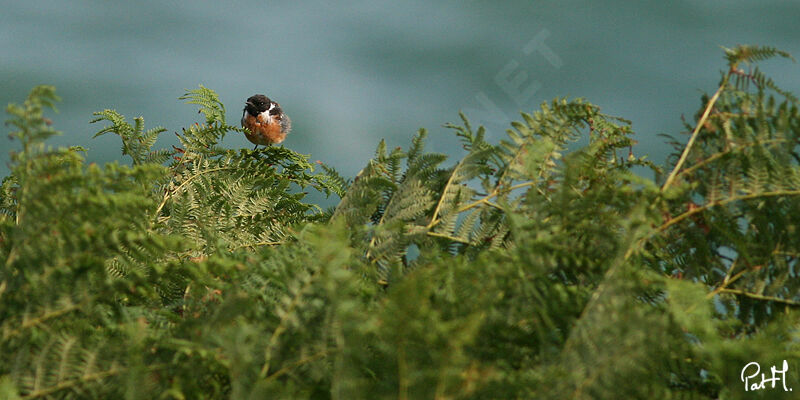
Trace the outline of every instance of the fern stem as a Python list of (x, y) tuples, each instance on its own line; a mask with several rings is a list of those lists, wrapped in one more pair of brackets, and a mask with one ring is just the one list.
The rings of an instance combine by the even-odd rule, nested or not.
[(26, 320), (16, 329), (8, 333), (4, 338), (5, 339), (18, 335), (25, 330), (41, 324), (50, 319), (58, 317), (67, 314), (80, 308), (84, 305), (90, 302), (87, 300), (77, 304), (73, 304), (64, 308), (46, 313), (31, 320)]
[(662, 191), (667, 189), (670, 186), (688, 157), (690, 151), (699, 134), (701, 128), (705, 123), (714, 105), (727, 85), (728, 80), (730, 76), (730, 71), (724, 78), (722, 83), (709, 101), (688, 142), (687, 143), (681, 156), (662, 187)]
[(457, 210), (458, 213), (460, 213), (481, 205), (482, 204), (486, 204), (488, 203), (490, 198), (495, 196), (498, 194), (493, 192), (485, 197), (484, 197), (469, 204), (464, 206)]
[(726, 289), (728, 288), (720, 290), (721, 293), (726, 293), (740, 295), (755, 299), (780, 303), (792, 306), (800, 306), (800, 302), (795, 301), (772, 296), (767, 296), (749, 292), (737, 289)]
[(21, 397), (23, 399), (32, 399), (44, 397), (57, 392), (77, 387), (83, 384), (107, 378), (111, 376), (114, 376), (127, 371), (127, 368), (113, 368), (108, 370), (82, 376), (78, 379), (74, 379), (63, 381), (53, 386), (43, 389), (33, 391)]
[(230, 251), (236, 250), (242, 248), (250, 248), (264, 246), (276, 246), (281, 245), (286, 243), (286, 241), (264, 241), (260, 242), (241, 245), (233, 247), (230, 247), (229, 250)]
[[(497, 187), (491, 193), (484, 197), (459, 209), (458, 213), (468, 210), (477, 206), (481, 204), (485, 204), (499, 209), (503, 208), (495, 203), (490, 202), (489, 199), (498, 196), (500, 193), (499, 187)], [(505, 191), (510, 192), (517, 189), (526, 187), (534, 185), (537, 182), (533, 181), (528, 181), (510, 187)]]
[(328, 350), (324, 350), (299, 360), (284, 367), (272, 374), (264, 379), (268, 382), (277, 378), (287, 373), (291, 370), (295, 368), (311, 362), (315, 360), (328, 355), (329, 351)]
[[(498, 179), (496, 184), (492, 192), (498, 192), (500, 187), (514, 164), (518, 162), (519, 158), (527, 151), (526, 146), (534, 140), (533, 135), (529, 135), (526, 139), (518, 148), (513, 158), (509, 162)], [(542, 161), (546, 161), (546, 159)]]
[(298, 307), (305, 292), (310, 288), (314, 278), (314, 274), (312, 274), (300, 289), (290, 303), (288, 308), (284, 313), (280, 320), (278, 325), (270, 337), (265, 354), (265, 360), (260, 375), (262, 379), (268, 377), (273, 348), (277, 345), (278, 339), (287, 328), (288, 320), (294, 309)]
[(15, 246), (10, 249), (5, 264), (5, 268), (9, 271), (11, 267), (16, 260), (16, 257), (17, 259), (19, 253), (18, 246)]
[(697, 208), (690, 210), (671, 219), (656, 229), (658, 233), (663, 232), (670, 227), (696, 214), (700, 213), (716, 206), (721, 206), (733, 202), (743, 200), (749, 200), (764, 197), (791, 196), (800, 195), (800, 189), (796, 190), (783, 190), (768, 192), (753, 193), (745, 195), (734, 196), (721, 200), (714, 201)]
[(788, 141), (784, 139), (774, 139), (758, 142), (754, 142), (748, 143), (716, 153), (710, 156), (694, 165), (679, 172), (676, 176), (686, 175), (690, 174), (700, 168), (726, 155), (732, 153), (736, 150), (741, 150), (745, 148), (750, 147), (757, 145), (776, 143), (787, 143)]
[(186, 185), (194, 179), (207, 173), (230, 169), (233, 167), (218, 167), (201, 171), (191, 176), (182, 182), (179, 186), (165, 194), (165, 195), (161, 202), (154, 213), (154, 217), (157, 219), (161, 211), (169, 199)]
[(721, 285), (709, 293), (705, 298), (710, 299), (716, 295), (726, 290), (731, 290), (727, 287), (736, 281), (751, 269), (746, 268), (732, 276), (733, 277), (729, 276), (736, 262), (733, 262), (726, 276)]
[(800, 189), (796, 190), (787, 190), (767, 192), (763, 192), (731, 197), (726, 199), (714, 201), (686, 212), (675, 217), (658, 227), (653, 231), (638, 240), (634, 246), (629, 247), (623, 259), (629, 259), (637, 249), (653, 236), (657, 234), (665, 231), (672, 226), (692, 216), (705, 211), (716, 206), (726, 205), (726, 204), (737, 201), (756, 199), (762, 197), (793, 196), (800, 195)]
[(397, 353), (398, 371), (398, 400), (408, 400), (408, 389), (409, 385), (408, 378), (408, 368), (405, 351), (404, 343), (401, 343), (398, 347)]
[(435, 225), (439, 223), (438, 215), (444, 202), (445, 197), (449, 188), (452, 184), (458, 170), (468, 158), (468, 156), (466, 156), (455, 166), (450, 176), (441, 193), (442, 194), (432, 215), (431, 220), (426, 229), (432, 229)]

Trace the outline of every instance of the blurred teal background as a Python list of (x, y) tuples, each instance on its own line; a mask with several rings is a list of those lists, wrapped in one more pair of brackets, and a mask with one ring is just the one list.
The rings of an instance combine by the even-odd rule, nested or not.
[[(184, 104), (176, 98), (200, 84), (218, 91), (227, 108), (229, 123), (238, 121), (246, 97), (261, 92), (280, 102), (294, 122), (294, 131), (284, 145), (337, 168), (345, 176), (354, 176), (370, 157), (382, 137), (392, 146), (406, 146), (418, 127), (430, 129), (429, 149), (458, 156), (462, 151), (456, 138), (440, 125), (457, 121), (461, 109), (477, 124), (488, 126), (492, 140), (499, 140), (511, 120), (558, 96), (585, 97), (608, 113), (631, 119), (640, 143), (636, 151), (660, 163), (670, 151), (658, 133), (679, 134), (682, 114), (690, 119), (699, 105), (699, 94), (713, 91), (725, 62), (719, 45), (730, 47), (740, 43), (776, 46), (800, 57), (800, 1), (575, 1), (349, 1), (345, 2), (181, 1), (0, 1), (0, 103), (22, 102), (33, 85), (54, 84), (63, 100), (52, 119), (65, 135), (51, 140), (52, 145), (85, 145), (91, 162), (121, 160), (119, 139), (111, 135), (90, 139), (101, 126), (89, 126), (92, 112), (111, 107), (130, 118), (144, 116), (147, 127), (162, 126), (168, 129), (157, 146), (166, 147), (177, 142), (172, 132), (201, 119), (194, 106)], [(787, 61), (772, 61), (762, 66), (781, 87), (800, 94), (800, 66)], [(0, 139), (0, 177), (8, 174), (9, 150), (18, 146), (4, 135)], [(251, 147), (242, 135), (229, 135), (223, 144), (232, 148)]]

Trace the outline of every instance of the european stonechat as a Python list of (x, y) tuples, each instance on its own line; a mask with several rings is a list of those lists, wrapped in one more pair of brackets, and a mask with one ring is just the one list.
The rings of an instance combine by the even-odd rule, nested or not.
[(241, 122), (242, 126), (247, 129), (245, 135), (249, 141), (255, 144), (256, 146), (278, 144), (284, 141), (291, 128), (291, 120), (283, 111), (278, 103), (269, 99), (266, 95), (257, 94), (248, 98), (245, 105)]

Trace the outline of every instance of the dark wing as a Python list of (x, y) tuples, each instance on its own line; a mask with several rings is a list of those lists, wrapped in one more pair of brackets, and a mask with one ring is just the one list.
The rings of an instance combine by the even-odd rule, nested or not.
[(287, 134), (290, 132), (291, 128), (291, 122), (290, 118), (286, 115), (284, 114), (281, 119), (280, 124), (281, 122), (281, 131)]

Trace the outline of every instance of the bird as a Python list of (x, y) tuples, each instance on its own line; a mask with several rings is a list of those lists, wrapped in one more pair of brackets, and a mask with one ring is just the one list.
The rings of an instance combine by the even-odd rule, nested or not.
[(247, 129), (244, 132), (247, 139), (255, 145), (254, 150), (260, 145), (268, 146), (274, 144), (279, 144), (284, 141), (291, 128), (291, 120), (283, 111), (280, 105), (263, 94), (257, 94), (248, 98), (245, 104), (241, 121), (242, 126)]

